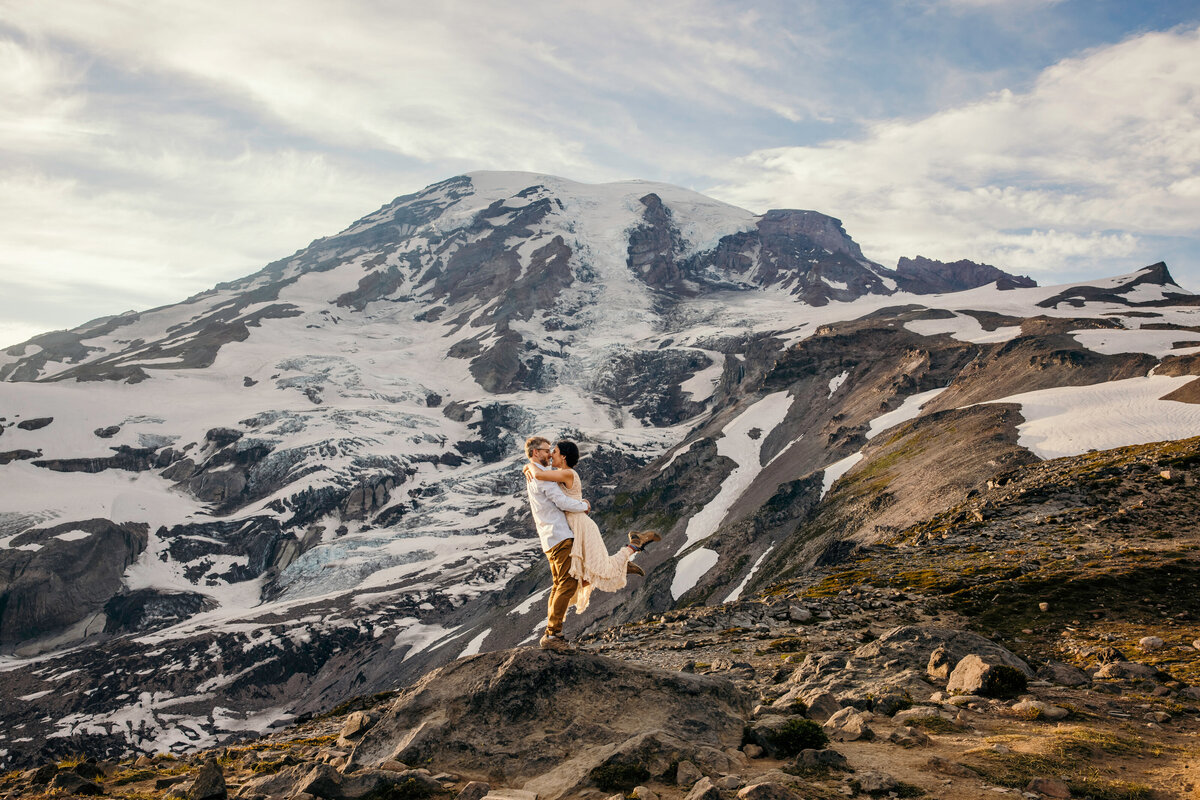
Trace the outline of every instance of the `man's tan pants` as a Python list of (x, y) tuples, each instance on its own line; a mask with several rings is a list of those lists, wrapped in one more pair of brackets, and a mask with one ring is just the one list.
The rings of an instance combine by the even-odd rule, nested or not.
[(546, 554), (550, 565), (552, 577), (552, 586), (548, 601), (548, 618), (546, 634), (561, 636), (564, 617), (578, 586), (578, 581), (569, 575), (573, 539), (568, 539), (552, 547)]

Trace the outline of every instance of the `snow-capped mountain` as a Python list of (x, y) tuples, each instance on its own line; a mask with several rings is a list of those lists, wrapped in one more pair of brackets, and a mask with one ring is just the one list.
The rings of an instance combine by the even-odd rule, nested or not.
[(614, 545), (632, 528), (658, 527), (665, 540), (641, 561), (650, 574), (623, 594), (602, 598), (575, 629), (686, 603), (719, 603), (945, 508), (1017, 462), (1199, 433), (1200, 309), (1161, 264), (1118, 278), (1046, 289), (987, 265), (903, 259), (895, 271), (870, 262), (836, 219), (811, 211), (774, 210), (758, 216), (677, 187), (637, 181), (595, 186), (526, 173), (473, 173), (410, 194), (252, 275), (164, 308), (103, 319), (9, 348), (0, 358), (0, 683), (18, 702), (2, 714), (0, 762), (25, 762), (42, 751), (188, 748), (252, 731), (399, 682), (459, 655), (517, 644), (538, 635), (548, 578), (524, 505), (520, 443), (531, 433), (578, 439), (586, 454), (579, 468), (602, 527)]

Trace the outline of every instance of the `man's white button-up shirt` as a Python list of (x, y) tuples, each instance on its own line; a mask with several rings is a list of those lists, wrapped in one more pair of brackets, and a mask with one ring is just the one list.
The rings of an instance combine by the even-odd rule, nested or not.
[[(541, 541), (543, 552), (548, 552), (556, 545), (573, 537), (565, 516), (565, 511), (588, 511), (589, 505), (584, 501), (567, 496), (558, 482), (533, 479), (527, 481), (527, 491), (538, 535)], [(548, 469), (531, 461), (533, 469)]]

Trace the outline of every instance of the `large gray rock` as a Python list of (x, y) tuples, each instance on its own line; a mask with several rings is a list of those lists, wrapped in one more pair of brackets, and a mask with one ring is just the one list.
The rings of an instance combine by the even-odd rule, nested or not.
[[(7, 549), (0, 550), (0, 645), (12, 645), (69, 627), (99, 610), (122, 587), (122, 575), (146, 547), (149, 528), (143, 524), (117, 524), (105, 519), (92, 519), (24, 531), (11, 540)], [(38, 545), (38, 549), (20, 549), (27, 545)]]
[(1073, 666), (1053, 660), (1049, 660), (1039, 668), (1036, 673), (1038, 678), (1063, 686), (1078, 686), (1088, 684), (1091, 680), (1085, 672)]
[(803, 800), (803, 796), (795, 790), (781, 783), (769, 782), (762, 782), (747, 786), (739, 790), (737, 794), (738, 800)]
[(223, 772), (216, 759), (210, 758), (203, 763), (194, 781), (186, 793), (187, 800), (223, 800), (228, 796)]
[(541, 800), (550, 800), (587, 786), (594, 768), (619, 763), (651, 764), (662, 772), (680, 760), (701, 761), (706, 754), (739, 746), (752, 698), (722, 678), (653, 670), (586, 653), (563, 655), (527, 647), (463, 658), (428, 674), (398, 698), (387, 714), (364, 735), (351, 755), (351, 766), (372, 766), (393, 759), (409, 763), (431, 763), (469, 778), (486, 780), (489, 775), (502, 774), (508, 782), (538, 793)]
[(972, 654), (980, 656), (990, 663), (1007, 665), (1020, 670), (1032, 678), (1034, 673), (1026, 663), (1006, 648), (976, 634), (967, 631), (929, 626), (906, 625), (894, 628), (886, 632), (876, 640), (863, 645), (853, 652), (854, 658), (866, 661), (878, 661), (895, 662), (897, 669), (915, 669), (925, 672), (929, 667), (932, 654), (940, 649), (949, 663), (956, 664), (964, 657)]
[(842, 741), (871, 740), (875, 735), (868, 724), (869, 716), (851, 707), (847, 707), (833, 715), (822, 726), (830, 738), (836, 741)]
[(980, 695), (990, 697), (1005, 697), (1017, 695), (1026, 688), (1027, 678), (1026, 674), (1008, 665), (991, 661), (971, 653), (960, 660), (950, 674), (947, 684), (947, 691), (967, 695)]
[(1104, 664), (1094, 673), (1094, 677), (1100, 679), (1115, 678), (1154, 679), (1158, 673), (1157, 669), (1151, 666), (1135, 662), (1121, 661), (1116, 661)]

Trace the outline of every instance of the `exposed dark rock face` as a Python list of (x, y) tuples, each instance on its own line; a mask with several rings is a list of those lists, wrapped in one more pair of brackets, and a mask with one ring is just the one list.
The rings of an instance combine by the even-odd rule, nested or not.
[(651, 193), (639, 199), (645, 208), (643, 215), (644, 224), (629, 233), (628, 264), (634, 275), (655, 289), (688, 294), (695, 292), (684, 285), (686, 274), (676, 261), (683, 251), (682, 237), (678, 229), (674, 226), (670, 209), (665, 206), (658, 195)]
[(688, 259), (686, 269), (690, 277), (717, 289), (734, 287), (739, 283), (761, 286), (780, 286), (810, 305), (823, 306), (831, 300), (849, 301), (868, 293), (891, 294), (882, 277), (891, 271), (864, 259), (859, 247), (845, 233), (839, 220), (812, 211), (772, 210), (759, 219), (756, 230), (723, 237), (714, 250)]
[(929, 294), (962, 291), (994, 283), (1001, 289), (1028, 288), (1037, 286), (1037, 282), (1026, 276), (1015, 276), (991, 265), (976, 263), (965, 259), (951, 263), (940, 262), (920, 256), (911, 259), (901, 256), (896, 269), (897, 276), (896, 280), (899, 290), (918, 294)]
[(700, 350), (666, 349), (654, 351), (635, 351), (615, 354), (599, 371), (593, 385), (597, 393), (646, 422), (656, 426), (674, 425), (693, 417), (705, 409), (705, 403), (691, 401), (688, 395), (680, 389), (680, 384), (699, 371), (711, 365), (711, 359)]
[[(8, 549), (0, 550), (0, 645), (11, 646), (31, 638), (71, 626), (102, 608), (120, 587), (123, 573), (147, 545), (147, 530), (144, 524), (117, 524), (101, 518), (24, 531), (13, 540)], [(34, 544), (38, 549), (19, 549)]]
[(521, 433), (529, 429), (532, 418), (527, 411), (518, 406), (502, 403), (492, 403), (480, 408), (481, 418), (476, 422), (469, 423), (469, 427), (478, 432), (479, 439), (456, 443), (455, 448), (464, 455), (477, 455), (486, 463), (494, 463), (512, 455), (515, 447), (512, 433)]
[[(1190, 305), (1200, 301), (1198, 297), (1184, 292), (1173, 279), (1165, 263), (1159, 262), (1144, 268), (1133, 280), (1116, 287), (1073, 286), (1056, 295), (1037, 303), (1041, 307), (1056, 308), (1064, 304), (1080, 308), (1091, 302), (1111, 302), (1149, 307), (1168, 305)], [(1149, 295), (1140, 298), (1135, 295), (1127, 298), (1140, 287), (1161, 288), (1160, 296)]]
[(39, 418), (24, 420), (18, 423), (17, 427), (23, 430), (31, 431), (38, 430), (47, 426), (53, 422), (53, 417), (46, 417), (44, 418)]
[(169, 448), (159, 450), (155, 448), (134, 448), (127, 445), (121, 445), (111, 449), (117, 454), (106, 458), (50, 459), (35, 461), (33, 465), (59, 472), (73, 472), (96, 473), (109, 469), (117, 469), (135, 472), (167, 467), (181, 455)]
[[(177, 563), (188, 565), (185, 574), (194, 583), (204, 582), (211, 586), (248, 580), (259, 576), (275, 563), (277, 553), (284, 541), (295, 541), (295, 535), (289, 532), (285, 533), (275, 517), (262, 516), (245, 520), (178, 525), (158, 532), (159, 538), (169, 543), (168, 552)], [(213, 569), (213, 557), (222, 555), (246, 556), (246, 565), (235, 564), (219, 575)]]
[(106, 633), (117, 633), (151, 631), (174, 624), (188, 618), (197, 613), (215, 608), (216, 604), (208, 597), (195, 593), (167, 593), (151, 589), (141, 589), (129, 593), (114, 596), (104, 606)]
[(585, 786), (593, 769), (623, 756), (630, 760), (640, 749), (670, 746), (694, 753), (704, 748), (726, 758), (722, 750), (739, 745), (750, 698), (721, 679), (651, 670), (585, 653), (566, 656), (525, 647), (462, 659), (430, 673), (396, 700), (388, 714), (366, 733), (352, 754), (353, 764), (370, 767), (391, 759), (409, 763), (433, 762), (480, 779), (500, 774), (552, 799)]

